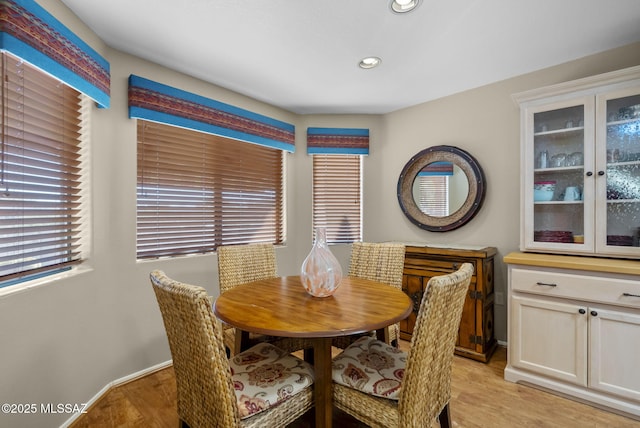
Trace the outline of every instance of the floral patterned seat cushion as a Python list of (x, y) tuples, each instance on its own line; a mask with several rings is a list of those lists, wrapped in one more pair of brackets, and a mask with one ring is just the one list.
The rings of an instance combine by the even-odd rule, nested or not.
[(266, 343), (260, 343), (236, 355), (229, 361), (240, 418), (244, 419), (276, 405), (295, 395), (308, 386), (312, 385), (314, 380), (314, 371), (310, 364), (289, 354), (273, 345)]
[(356, 341), (333, 359), (332, 368), (332, 378), (335, 382), (371, 395), (394, 400), (398, 400), (407, 359), (407, 353), (372, 337), (365, 336)]

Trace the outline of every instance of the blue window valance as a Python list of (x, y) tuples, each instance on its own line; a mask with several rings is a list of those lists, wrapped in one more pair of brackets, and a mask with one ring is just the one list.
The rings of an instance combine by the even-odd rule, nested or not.
[(295, 152), (295, 129), (293, 125), (214, 100), (133, 75), (129, 79), (129, 117), (143, 119), (172, 125), (283, 150), (290, 152)]
[(310, 127), (307, 131), (307, 154), (352, 154), (367, 155), (369, 151), (369, 130), (356, 128), (314, 128)]
[(9, 52), (46, 72), (93, 99), (102, 107), (109, 107), (110, 99), (110, 67), (108, 62), (48, 12), (32, 0), (0, 0), (0, 50)]

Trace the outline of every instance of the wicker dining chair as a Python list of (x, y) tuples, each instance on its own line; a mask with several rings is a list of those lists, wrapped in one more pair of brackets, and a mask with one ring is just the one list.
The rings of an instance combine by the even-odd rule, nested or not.
[[(238, 285), (263, 279), (273, 278), (277, 277), (277, 265), (274, 245), (266, 243), (256, 243), (224, 246), (217, 247), (219, 283), (221, 294)], [(267, 336), (255, 333), (249, 333), (249, 341), (250, 345), (266, 341), (288, 352), (292, 352), (312, 348), (312, 343), (303, 339)], [(231, 357), (242, 350), (241, 344), (237, 339), (235, 328), (223, 323), (225, 344)]]
[[(402, 289), (402, 283), (405, 255), (405, 245), (398, 243), (378, 243), (356, 242), (352, 244), (351, 256), (348, 275), (351, 276), (371, 280), (388, 284), (399, 289)], [(397, 323), (388, 327), (389, 338), (387, 342), (399, 347), (400, 333), (400, 324)], [(346, 336), (333, 339), (333, 346), (343, 349), (352, 343), (361, 336)]]
[[(152, 271), (150, 278), (163, 320), (172, 356), (177, 388), (177, 408), (181, 427), (201, 428), (267, 427), (284, 427), (298, 418), (313, 406), (313, 368), (307, 363), (267, 343), (261, 343), (227, 360), (221, 322), (214, 316), (208, 294), (204, 288), (175, 281), (169, 278), (161, 271)], [(260, 377), (260, 373), (267, 373), (269, 377)], [(259, 383), (262, 379), (266, 380), (266, 386)], [(272, 375), (281, 372), (279, 378)]]
[(384, 427), (419, 428), (432, 426), (439, 420), (441, 428), (452, 427), (449, 403), (451, 396), (451, 372), (455, 346), (463, 307), (473, 272), (473, 266), (465, 262), (457, 272), (430, 278), (423, 296), (408, 353), (368, 336), (362, 337), (333, 359), (333, 396), (336, 407), (372, 427)]

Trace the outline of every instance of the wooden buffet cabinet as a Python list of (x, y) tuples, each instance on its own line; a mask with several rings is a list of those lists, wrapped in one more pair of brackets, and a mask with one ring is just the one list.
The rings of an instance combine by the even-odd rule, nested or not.
[(459, 248), (426, 246), (407, 244), (406, 249), (402, 290), (414, 301), (414, 309), (411, 315), (401, 322), (401, 339), (410, 340), (425, 287), (431, 277), (449, 273), (458, 269), (461, 264), (468, 262), (474, 266), (474, 273), (464, 307), (455, 350), (455, 354), (484, 362), (488, 361), (497, 345), (494, 333), (494, 260), (497, 248), (491, 247), (457, 247)]

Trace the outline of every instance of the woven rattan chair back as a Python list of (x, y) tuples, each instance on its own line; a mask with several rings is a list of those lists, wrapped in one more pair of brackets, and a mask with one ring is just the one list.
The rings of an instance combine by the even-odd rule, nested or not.
[(170, 279), (161, 271), (153, 271), (150, 277), (162, 316), (172, 356), (177, 386), (178, 413), (180, 420), (191, 428), (204, 427), (241, 427), (230, 371), (224, 347), (221, 325), (212, 313), (211, 302), (205, 288), (181, 283)]
[(240, 284), (268, 278), (272, 278), (277, 276), (277, 266), (274, 246), (271, 244), (245, 244), (241, 245), (221, 246), (217, 248), (220, 292), (223, 293)]
[(356, 242), (352, 244), (351, 258), (348, 275), (356, 277), (385, 283), (401, 289), (405, 255), (405, 245), (397, 243), (378, 243)]
[[(405, 245), (398, 243), (378, 243), (356, 242), (352, 244), (351, 258), (349, 268), (349, 276), (371, 280), (388, 284), (399, 289), (402, 289), (402, 283), (405, 255)], [(399, 345), (400, 324), (398, 323), (388, 327), (388, 342), (392, 344)], [(334, 340), (334, 345), (340, 348), (344, 348), (354, 341), (356, 338), (345, 337)]]
[(451, 426), (448, 403), (451, 397), (451, 374), (454, 351), (464, 304), (473, 272), (473, 266), (466, 262), (454, 273), (433, 277), (428, 281), (414, 329), (409, 351), (398, 404), (398, 410), (400, 415), (399, 426), (405, 427), (422, 426), (416, 425), (414, 421), (434, 421), (439, 415), (441, 426)]

